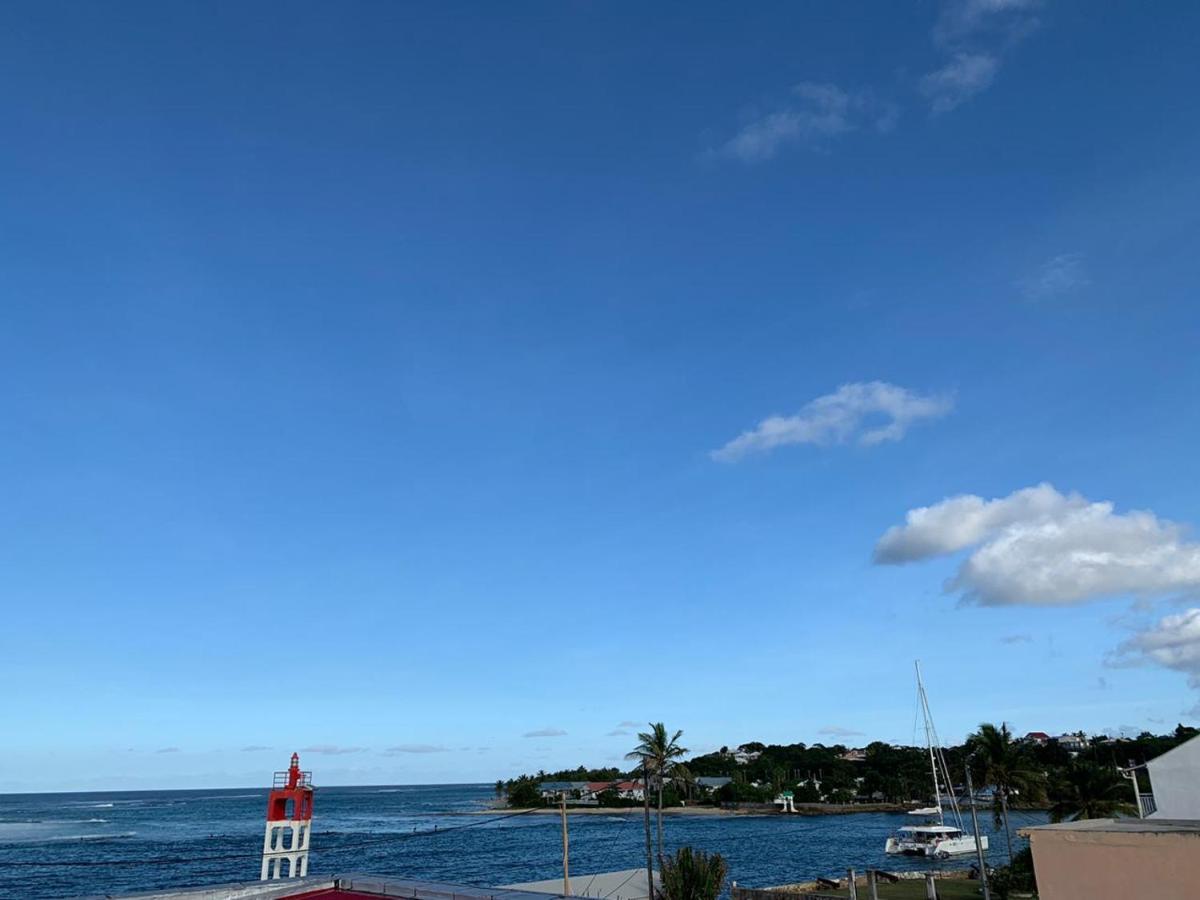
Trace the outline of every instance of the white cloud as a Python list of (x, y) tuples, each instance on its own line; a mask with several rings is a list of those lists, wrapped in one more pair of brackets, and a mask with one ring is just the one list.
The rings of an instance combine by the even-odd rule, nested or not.
[(796, 145), (818, 146), (830, 139), (865, 126), (871, 127), (880, 132), (891, 131), (899, 117), (899, 108), (893, 104), (877, 100), (868, 91), (847, 91), (833, 84), (804, 82), (795, 86), (785, 102), (776, 109), (750, 122), (721, 148), (720, 155), (735, 158), (746, 163), (760, 162), (773, 158), (783, 148)]
[(848, 737), (863, 736), (864, 732), (857, 730), (840, 726), (830, 725), (819, 729), (818, 734), (842, 737)]
[(941, 68), (924, 76), (920, 84), (922, 92), (930, 100), (934, 114), (949, 112), (991, 85), (998, 70), (998, 58), (986, 53), (971, 53), (959, 52)]
[(934, 505), (909, 511), (904, 525), (891, 527), (876, 544), (875, 559), (877, 563), (900, 564), (974, 548), (946, 588), (982, 605), (1063, 605), (1117, 595), (1154, 596), (1200, 588), (1200, 545), (1185, 540), (1182, 528), (1145, 510), (1116, 514), (1112, 502), (1092, 502), (1077, 494), (1063, 495), (1047, 483), (989, 501), (973, 495), (953, 497)]
[[(385, 749), (385, 753), (392, 754), (404, 753), (415, 754), (437, 753), (448, 752), (449, 748), (442, 746), (429, 744), (413, 743), (411, 744), (401, 744), (389, 747)], [(470, 748), (461, 748), (465, 750)]]
[(1200, 608), (1190, 608), (1180, 613), (1166, 616), (1153, 625), (1139, 632), (1122, 643), (1107, 659), (1109, 665), (1120, 667), (1151, 664), (1160, 666), (1189, 675), (1190, 687), (1200, 689)]
[(268, 751), (273, 749), (272, 747), (261, 745), (249, 745), (241, 748), (241, 752), (253, 752)]
[(558, 737), (567, 735), (566, 731), (562, 729), (553, 727), (548, 727), (528, 732), (522, 736), (526, 738), (543, 737)]
[(1038, 301), (1054, 299), (1069, 294), (1090, 283), (1086, 273), (1083, 255), (1078, 253), (1058, 255), (1042, 264), (1034, 274), (1020, 282), (1022, 292), (1027, 299)]
[[(855, 441), (863, 446), (901, 439), (911, 425), (922, 420), (943, 416), (951, 410), (954, 401), (943, 395), (922, 395), (896, 385), (875, 381), (842, 385), (834, 392), (809, 402), (797, 414), (790, 416), (773, 415), (710, 454), (715, 461), (733, 462), (750, 453), (767, 451), (780, 446), (799, 444), (830, 445)], [(881, 417), (886, 421), (876, 424), (876, 417)]]
[(962, 41), (990, 33), (1010, 38), (1018, 37), (1035, 27), (1037, 21), (1033, 14), (1040, 5), (1039, 0), (950, 0), (944, 3), (933, 33), (935, 42), (943, 46), (952, 46)]
[(1038, 21), (1034, 13), (1040, 3), (1036, 0), (946, 0), (932, 33), (934, 44), (950, 56), (944, 64), (921, 79), (920, 88), (930, 102), (934, 115), (949, 112), (992, 85), (996, 79), (1004, 53), (1037, 27)]
[(634, 728), (641, 727), (641, 723), (630, 720), (626, 720), (618, 723), (616, 726), (617, 729)]
[(630, 732), (626, 730), (618, 728), (611, 731), (606, 734), (606, 736), (625, 736), (630, 734)]
[(363, 752), (368, 748), (356, 746), (342, 746), (327, 744), (320, 744), (302, 748), (300, 752), (307, 753), (312, 753), (324, 755), (337, 755), (350, 754)]

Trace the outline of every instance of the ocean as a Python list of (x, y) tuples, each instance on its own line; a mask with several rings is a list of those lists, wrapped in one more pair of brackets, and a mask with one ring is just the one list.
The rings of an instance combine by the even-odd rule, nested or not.
[[(258, 879), (267, 791), (253, 789), (0, 795), (0, 898), (45, 898), (117, 893)], [(472, 814), (488, 808), (493, 798), (491, 785), (319, 787), (316, 795), (309, 874), (360, 872), (492, 886), (561, 876), (561, 838), (559, 817), (534, 814), (497, 820)], [(684, 845), (721, 853), (729, 860), (731, 878), (746, 886), (764, 886), (844, 873), (846, 868), (929, 868), (929, 862), (882, 853), (887, 835), (914, 820), (902, 814), (862, 813), (831, 816), (670, 816), (665, 819), (667, 849)], [(570, 817), (571, 871), (576, 874), (632, 868), (645, 864), (641, 809)], [(1003, 833), (992, 833), (990, 813), (980, 815), (980, 825), (991, 837), (990, 863), (999, 865), (1006, 857)], [(1017, 811), (1012, 814), (1013, 835), (1019, 826), (1046, 822), (1043, 813)], [(958, 859), (942, 865), (966, 867), (970, 859)]]

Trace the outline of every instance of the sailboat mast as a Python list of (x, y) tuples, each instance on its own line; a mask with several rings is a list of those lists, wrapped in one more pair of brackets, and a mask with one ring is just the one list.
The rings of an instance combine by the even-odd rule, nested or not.
[(941, 801), (938, 767), (935, 754), (933, 730), (926, 692), (924, 687), (919, 659), (914, 664), (917, 682), (919, 699), (923, 717), (926, 740), (930, 760), (932, 780), (934, 791), (938, 822), (944, 826), (944, 819)]

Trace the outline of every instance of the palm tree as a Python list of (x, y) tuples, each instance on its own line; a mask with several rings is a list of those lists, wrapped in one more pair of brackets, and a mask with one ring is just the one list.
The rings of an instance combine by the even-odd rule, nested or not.
[(672, 772), (673, 780), (688, 801), (692, 801), (695, 790), (696, 782), (696, 776), (684, 765), (681, 763), (675, 765)]
[(1128, 791), (1128, 784), (1117, 771), (1091, 763), (1075, 760), (1064, 773), (1062, 780), (1053, 786), (1054, 803), (1051, 808), (1051, 817), (1054, 822), (1099, 818), (1113, 818), (1123, 815), (1136, 815), (1137, 809), (1124, 799)]
[(718, 853), (710, 855), (702, 851), (693, 851), (691, 847), (683, 847), (663, 866), (661, 876), (662, 892), (666, 900), (715, 900), (722, 893), (728, 870), (727, 863)]
[(1015, 742), (1006, 722), (998, 728), (992, 723), (982, 723), (977, 731), (969, 736), (966, 743), (970, 759), (982, 782), (991, 786), (994, 791), (993, 815), (996, 826), (1003, 824), (1011, 863), (1012, 847), (1008, 816), (1008, 797), (1022, 794), (1034, 801), (1042, 795), (1044, 775), (1032, 768), (1032, 762), (1023, 747)]
[[(639, 744), (625, 758), (641, 760), (644, 770), (654, 775), (657, 789), (657, 854), (661, 871), (664, 863), (663, 850), (663, 821), (662, 817), (664, 780), (674, 766), (676, 760), (684, 756), (689, 751), (677, 743), (683, 732), (679, 730), (671, 736), (663, 723), (650, 723), (650, 731), (638, 734)], [(649, 791), (649, 783), (644, 788)]]

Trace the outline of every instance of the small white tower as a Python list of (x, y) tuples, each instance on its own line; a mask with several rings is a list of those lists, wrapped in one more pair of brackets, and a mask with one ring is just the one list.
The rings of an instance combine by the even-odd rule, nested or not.
[(313, 791), (310, 772), (300, 772), (298, 754), (293, 753), (289, 769), (285, 772), (276, 772), (268, 803), (261, 869), (261, 880), (278, 879), (285, 877), (304, 877), (307, 873), (307, 868), (313, 806)]

